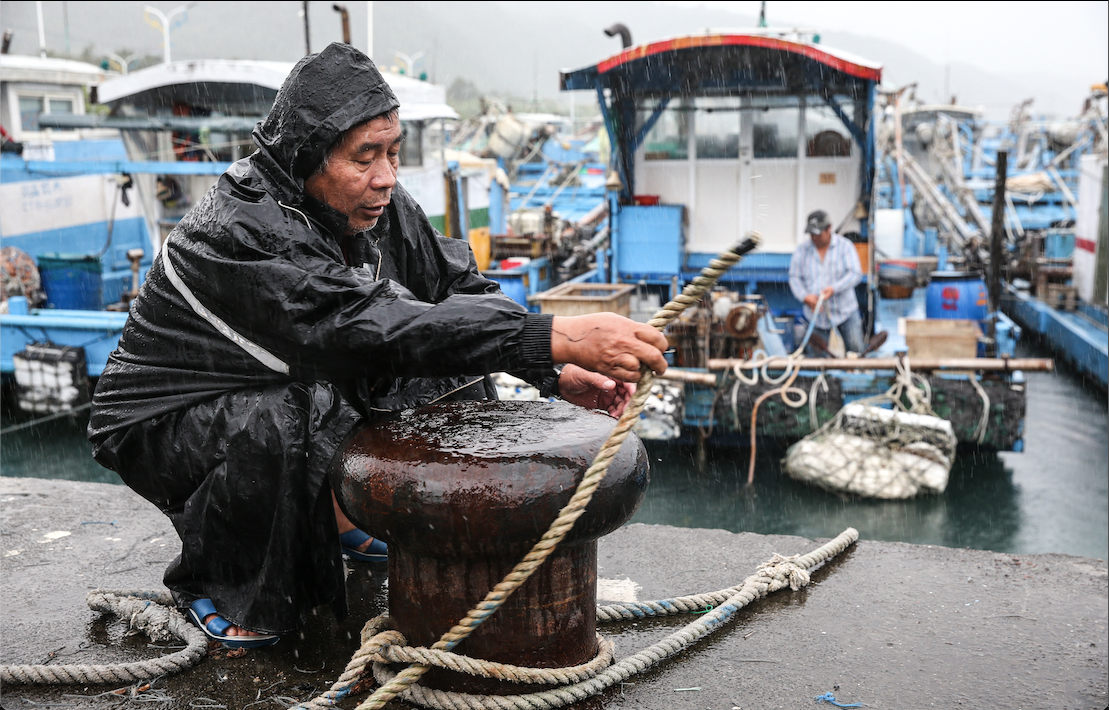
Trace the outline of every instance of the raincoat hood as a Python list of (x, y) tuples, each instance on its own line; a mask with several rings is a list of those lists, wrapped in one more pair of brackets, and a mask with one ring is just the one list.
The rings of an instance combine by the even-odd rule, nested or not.
[(327, 152), (348, 129), (379, 116), (395, 111), (399, 106), (399, 101), (371, 59), (347, 43), (333, 43), (319, 53), (307, 56), (296, 64), (281, 88), (266, 119), (255, 127), (253, 138), (259, 148), (261, 161), (273, 178), (274, 168), (299, 187), (323, 160)]

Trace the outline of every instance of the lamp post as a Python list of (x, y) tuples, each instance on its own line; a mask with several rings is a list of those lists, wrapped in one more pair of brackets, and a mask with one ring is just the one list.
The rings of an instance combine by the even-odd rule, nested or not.
[(414, 67), (415, 63), (419, 58), (424, 57), (426, 53), (422, 51), (417, 52), (411, 56), (395, 50), (395, 56), (403, 60), (406, 65), (406, 69), (405, 73), (409, 76), (414, 76)]
[(105, 52), (105, 55), (112, 61), (113, 61), (121, 67), (121, 73), (125, 75), (129, 73), (129, 63), (133, 60), (140, 55), (138, 54), (134, 54), (130, 55), (125, 58), (111, 52)]
[[(171, 29), (170, 20), (176, 16), (185, 13), (193, 3), (183, 6), (172, 9), (167, 15), (156, 8), (151, 6), (144, 6), (144, 14), (156, 16), (160, 22), (164, 40), (164, 62), (168, 64), (171, 60), (170, 37), (170, 33)], [(156, 25), (147, 18), (147, 22), (153, 26)]]

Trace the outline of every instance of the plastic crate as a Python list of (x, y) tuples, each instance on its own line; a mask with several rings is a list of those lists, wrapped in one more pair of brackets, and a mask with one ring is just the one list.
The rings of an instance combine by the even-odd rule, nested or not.
[(629, 317), (631, 296), (637, 287), (633, 284), (570, 283), (566, 283), (552, 289), (535, 295), (531, 300), (540, 304), (540, 313), (562, 316), (573, 316), (603, 312), (612, 312)]
[(16, 385), (15, 392), (20, 409), (30, 412), (51, 413), (72, 411), (90, 401), (90, 389), (87, 372), (86, 355), (84, 348), (62, 346), (46, 343), (32, 343), (13, 355)]

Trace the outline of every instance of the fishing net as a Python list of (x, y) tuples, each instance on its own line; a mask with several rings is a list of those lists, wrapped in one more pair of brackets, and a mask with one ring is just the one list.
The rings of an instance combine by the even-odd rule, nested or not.
[(845, 405), (832, 420), (788, 449), (782, 464), (787, 474), (793, 478), (830, 490), (859, 496), (886, 499), (902, 499), (925, 493), (943, 493), (954, 457), (957, 440), (950, 422), (935, 416), (930, 407), (930, 392), (927, 381), (910, 371), (906, 359), (899, 368), (896, 382), (887, 393)]

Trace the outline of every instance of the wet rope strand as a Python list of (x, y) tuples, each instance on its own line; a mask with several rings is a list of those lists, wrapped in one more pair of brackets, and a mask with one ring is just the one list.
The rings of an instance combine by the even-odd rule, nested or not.
[(95, 665), (81, 664), (59, 665), (0, 665), (0, 682), (11, 684), (129, 683), (140, 680), (149, 680), (162, 675), (183, 671), (195, 665), (207, 651), (207, 640), (202, 631), (185, 619), (175, 607), (173, 600), (167, 591), (97, 589), (89, 592), (85, 600), (94, 611), (114, 614), (129, 624), (130, 628), (141, 630), (154, 641), (175, 638), (185, 641), (187, 648), (162, 657), (133, 663)]

